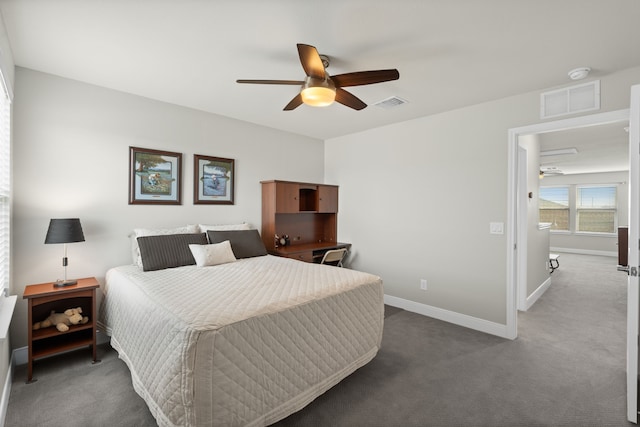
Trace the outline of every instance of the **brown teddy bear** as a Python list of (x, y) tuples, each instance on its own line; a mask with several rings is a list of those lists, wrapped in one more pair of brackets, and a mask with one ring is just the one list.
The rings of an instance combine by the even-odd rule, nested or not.
[(65, 332), (69, 330), (69, 325), (86, 324), (88, 321), (88, 317), (82, 315), (82, 308), (80, 307), (65, 310), (64, 313), (55, 313), (55, 311), (51, 311), (51, 314), (43, 321), (34, 323), (33, 330), (54, 326), (61, 332)]

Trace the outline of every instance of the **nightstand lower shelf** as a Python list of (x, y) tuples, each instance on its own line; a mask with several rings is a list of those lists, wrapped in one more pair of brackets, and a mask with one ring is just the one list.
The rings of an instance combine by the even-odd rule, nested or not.
[(71, 329), (64, 333), (56, 331), (60, 335), (52, 335), (45, 339), (33, 340), (32, 345), (32, 359), (36, 359), (71, 350), (93, 345), (92, 326), (82, 329)]

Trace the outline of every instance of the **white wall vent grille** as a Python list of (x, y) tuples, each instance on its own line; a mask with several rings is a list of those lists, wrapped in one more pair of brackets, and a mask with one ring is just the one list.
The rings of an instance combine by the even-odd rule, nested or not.
[(596, 110), (600, 110), (600, 80), (594, 81), (557, 90), (546, 92), (541, 94), (540, 118), (543, 119)]
[(405, 100), (396, 96), (393, 96), (378, 102), (373, 105), (375, 105), (382, 108), (388, 109), (396, 107), (403, 104), (409, 102)]

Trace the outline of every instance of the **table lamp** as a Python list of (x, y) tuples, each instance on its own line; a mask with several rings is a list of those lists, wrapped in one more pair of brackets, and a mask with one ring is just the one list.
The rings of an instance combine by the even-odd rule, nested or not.
[(50, 244), (63, 243), (64, 247), (64, 254), (62, 262), (64, 269), (64, 280), (59, 280), (54, 282), (54, 286), (67, 286), (77, 284), (77, 280), (67, 280), (67, 266), (68, 264), (66, 243), (82, 242), (85, 241), (81, 224), (79, 218), (70, 218), (68, 219), (51, 219), (45, 240), (45, 244)]

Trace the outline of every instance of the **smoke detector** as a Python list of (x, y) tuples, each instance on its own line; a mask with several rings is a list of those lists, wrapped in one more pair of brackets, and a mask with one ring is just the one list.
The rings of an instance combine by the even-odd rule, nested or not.
[(584, 79), (588, 75), (591, 70), (589, 67), (579, 67), (581, 68), (576, 68), (568, 72), (569, 79), (576, 80)]

